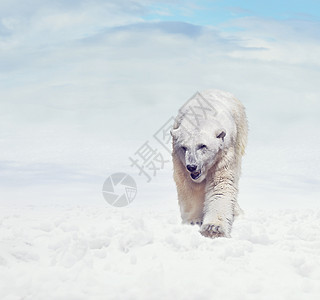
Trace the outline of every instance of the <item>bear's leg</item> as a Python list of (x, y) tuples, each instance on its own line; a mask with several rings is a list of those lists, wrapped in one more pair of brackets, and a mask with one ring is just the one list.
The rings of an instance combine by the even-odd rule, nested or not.
[(202, 225), (203, 215), (204, 200), (205, 188), (205, 183), (194, 183), (190, 178), (180, 160), (176, 155), (173, 155), (174, 174), (174, 179), (176, 184), (179, 204), (181, 213), (182, 223), (189, 224), (197, 224), (200, 226)]
[(189, 184), (181, 186), (177, 184), (178, 199), (181, 213), (182, 223), (194, 225), (196, 224), (200, 226), (202, 225), (203, 217), (204, 197), (204, 193), (205, 185), (197, 184), (196, 187), (194, 183), (190, 182)]
[(224, 171), (222, 172), (217, 172), (212, 180), (207, 183), (205, 196), (203, 224), (200, 229), (201, 234), (207, 237), (230, 237), (231, 228), (234, 219), (235, 207), (237, 195), (237, 183), (233, 173)]

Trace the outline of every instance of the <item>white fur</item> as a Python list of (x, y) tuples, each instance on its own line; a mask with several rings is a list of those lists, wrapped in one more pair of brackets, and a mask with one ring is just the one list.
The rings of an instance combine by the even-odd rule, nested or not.
[[(197, 224), (201, 225), (200, 231), (204, 236), (213, 237), (221, 236), (230, 237), (231, 228), (234, 218), (241, 210), (237, 203), (238, 185), (241, 167), (241, 159), (246, 147), (248, 126), (244, 107), (232, 94), (217, 90), (208, 90), (192, 97), (178, 113), (171, 133), (173, 137), (173, 149), (172, 153), (174, 169), (174, 179), (176, 183), (182, 220), (184, 223)], [(211, 109), (206, 111), (202, 116), (189, 113), (196, 110), (200, 100), (209, 104)], [(187, 170), (187, 165), (198, 168), (193, 173)], [(200, 177), (192, 179), (191, 174)]]

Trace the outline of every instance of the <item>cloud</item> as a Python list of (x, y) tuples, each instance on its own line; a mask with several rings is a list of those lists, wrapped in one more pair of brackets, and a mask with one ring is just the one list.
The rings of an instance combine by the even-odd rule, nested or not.
[[(315, 66), (320, 66), (320, 59), (316, 54), (319, 50), (320, 33), (315, 29), (320, 25), (317, 21), (295, 20), (280, 21), (269, 19), (264, 19), (253, 17), (247, 17), (234, 20), (225, 24), (226, 27), (237, 28), (243, 29), (233, 34), (241, 41), (241, 44), (245, 47), (260, 47), (265, 50), (254, 53), (239, 52), (234, 53), (235, 57), (253, 59), (258, 59), (262, 61), (277, 61), (282, 63), (295, 64), (302, 64)], [(226, 33), (227, 37), (230, 34)]]
[(176, 34), (180, 34), (185, 35), (191, 37), (198, 37), (202, 34), (203, 28), (199, 26), (182, 22), (142, 22), (140, 23), (132, 24), (124, 26), (113, 28), (113, 31), (130, 31), (134, 32), (145, 31), (150, 31), (151, 33), (159, 30), (169, 35)]

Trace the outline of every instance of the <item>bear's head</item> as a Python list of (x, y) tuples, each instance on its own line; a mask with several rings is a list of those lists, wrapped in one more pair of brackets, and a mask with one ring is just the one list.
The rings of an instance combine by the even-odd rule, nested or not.
[(173, 150), (179, 158), (189, 176), (193, 182), (200, 183), (206, 178), (208, 172), (216, 163), (219, 158), (221, 151), (227, 146), (229, 138), (226, 130), (218, 121), (207, 121), (199, 126), (191, 128), (182, 124), (174, 126), (171, 132), (173, 139)]

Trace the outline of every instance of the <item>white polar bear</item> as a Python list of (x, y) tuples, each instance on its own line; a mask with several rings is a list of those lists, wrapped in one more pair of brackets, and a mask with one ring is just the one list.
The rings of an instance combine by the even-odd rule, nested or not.
[(198, 224), (202, 235), (209, 237), (230, 237), (231, 228), (235, 217), (241, 210), (237, 203), (238, 185), (240, 174), (242, 156), (244, 153), (247, 141), (248, 126), (244, 106), (232, 94), (217, 90), (208, 90), (201, 93), (196, 93), (179, 111), (171, 131), (173, 139), (173, 149), (172, 153), (174, 169), (174, 179), (176, 183), (181, 214), (183, 223)]

